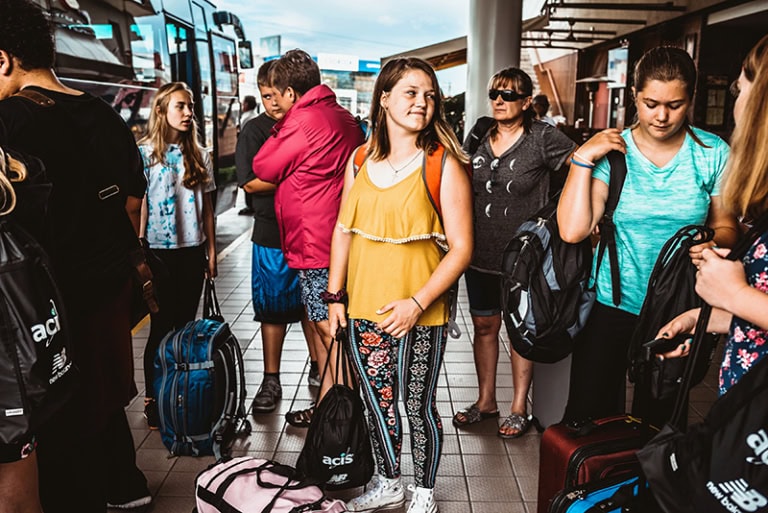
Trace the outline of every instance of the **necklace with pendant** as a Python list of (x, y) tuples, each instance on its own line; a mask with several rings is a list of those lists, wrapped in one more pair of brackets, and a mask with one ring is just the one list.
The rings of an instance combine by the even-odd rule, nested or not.
[(398, 168), (394, 167), (387, 156), (386, 160), (393, 173), (392, 176), (392, 183), (394, 184), (397, 180), (399, 172), (400, 172), (410, 166), (422, 152), (422, 150), (418, 150), (404, 165)]

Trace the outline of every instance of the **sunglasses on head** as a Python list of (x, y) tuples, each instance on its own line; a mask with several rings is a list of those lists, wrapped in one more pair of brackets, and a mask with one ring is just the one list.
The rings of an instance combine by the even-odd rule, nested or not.
[(490, 100), (495, 101), (500, 95), (504, 102), (511, 102), (516, 101), (520, 99), (526, 98), (528, 95), (516, 92), (517, 91), (511, 90), (489, 89), (488, 96)]

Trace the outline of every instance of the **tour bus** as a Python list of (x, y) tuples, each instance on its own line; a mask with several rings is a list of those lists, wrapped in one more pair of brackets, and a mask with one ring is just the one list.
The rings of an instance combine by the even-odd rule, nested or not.
[(230, 12), (216, 10), (214, 4), (208, 0), (35, 0), (43, 5), (55, 27), (56, 47), (56, 72), (67, 85), (101, 97), (113, 106), (131, 128), (137, 140), (146, 134), (152, 99), (158, 87), (171, 81), (185, 81), (194, 93), (195, 109), (203, 144), (211, 151), (218, 190), (216, 212), (220, 213), (233, 205), (236, 192), (234, 172), (234, 158), (240, 108), (238, 90), (238, 68), (252, 67), (251, 42), (247, 41), (240, 20)]

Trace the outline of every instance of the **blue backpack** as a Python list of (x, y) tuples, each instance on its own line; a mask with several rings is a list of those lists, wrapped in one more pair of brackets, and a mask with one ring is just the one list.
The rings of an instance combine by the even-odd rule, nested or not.
[(528, 360), (544, 363), (558, 362), (572, 352), (574, 338), (585, 325), (596, 297), (595, 289), (588, 287), (591, 273), (596, 276), (604, 254), (607, 249), (611, 272), (613, 299), (616, 306), (621, 302), (620, 284), (613, 218), (627, 172), (625, 156), (617, 151), (610, 151), (607, 156), (611, 166), (609, 192), (604, 215), (599, 225), (601, 240), (597, 252), (598, 256), (595, 268), (592, 273), (592, 246), (589, 238), (573, 245), (560, 239), (557, 223), (557, 208), (559, 193), (546, 205), (521, 225), (505, 249), (502, 258), (502, 316), (512, 345), (517, 353)]
[(208, 278), (205, 285), (204, 318), (189, 322), (181, 329), (169, 332), (160, 344), (155, 360), (154, 388), (156, 393), (160, 422), (161, 439), (172, 455), (213, 455), (219, 460), (229, 453), (232, 443), (237, 436), (250, 434), (251, 426), (246, 417), (244, 369), (241, 349), (237, 340), (221, 316), (212, 281)]

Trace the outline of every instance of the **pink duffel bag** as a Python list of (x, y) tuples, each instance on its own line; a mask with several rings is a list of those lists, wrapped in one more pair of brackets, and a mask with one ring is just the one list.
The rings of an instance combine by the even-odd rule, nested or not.
[(196, 505), (198, 513), (337, 513), (347, 511), (343, 502), (326, 497), (324, 493), (317, 485), (295, 479), (296, 470), (292, 467), (268, 460), (249, 457), (239, 457), (213, 466), (199, 474), (196, 481)]

